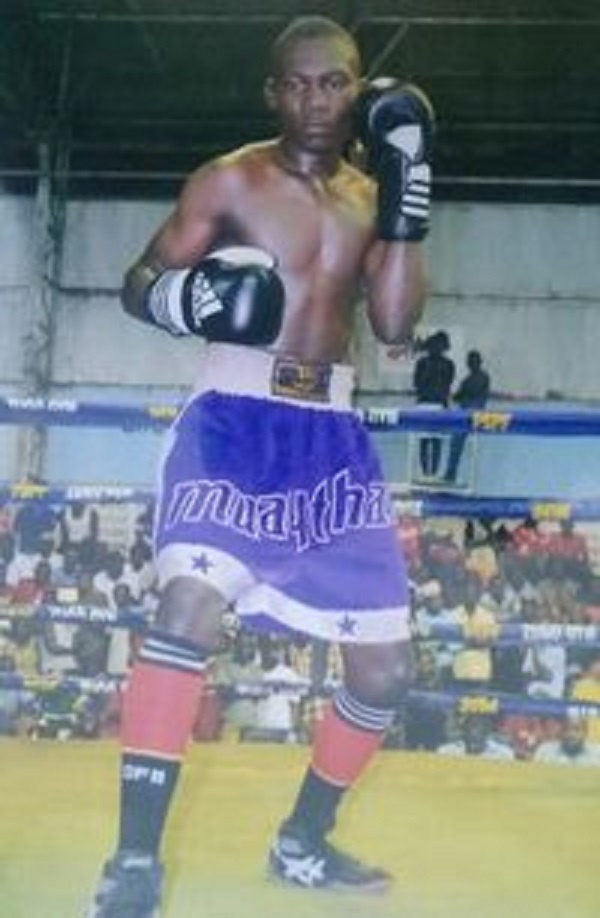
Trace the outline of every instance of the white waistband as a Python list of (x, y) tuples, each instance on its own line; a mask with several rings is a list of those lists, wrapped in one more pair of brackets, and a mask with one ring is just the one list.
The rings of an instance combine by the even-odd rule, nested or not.
[(302, 407), (353, 411), (352, 398), (355, 380), (354, 370), (350, 365), (303, 362), (292, 356), (270, 352), (255, 348), (222, 343), (207, 343), (201, 354), (201, 367), (194, 387), (196, 392), (215, 391), (281, 401)]

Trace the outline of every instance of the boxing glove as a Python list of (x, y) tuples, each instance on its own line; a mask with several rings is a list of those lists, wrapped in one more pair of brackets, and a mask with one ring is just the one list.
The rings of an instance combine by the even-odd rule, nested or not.
[(192, 268), (180, 270), (167, 270), (158, 275), (146, 293), (145, 307), (147, 320), (175, 335), (199, 335), (207, 340), (252, 345), (264, 345), (272, 343), (279, 333), (282, 324), (284, 304), (284, 286), (274, 268), (275, 262), (272, 256), (263, 250), (247, 246), (232, 246), (211, 252)]
[(377, 228), (379, 238), (386, 240), (420, 241), (427, 235), (429, 227), (431, 176), (434, 128), (434, 113), (432, 105), (423, 91), (411, 84), (398, 84), (387, 77), (368, 84), (356, 100), (355, 117), (356, 133), (367, 151), (367, 169), (373, 173), (378, 185), (377, 206)]

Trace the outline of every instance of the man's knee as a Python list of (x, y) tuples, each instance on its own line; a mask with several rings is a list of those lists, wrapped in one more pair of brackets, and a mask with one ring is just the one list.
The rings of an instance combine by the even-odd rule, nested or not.
[(381, 708), (396, 708), (402, 703), (414, 679), (414, 658), (412, 646), (408, 641), (398, 644), (375, 647), (356, 647), (344, 653), (345, 663), (345, 683), (348, 690), (361, 702)]
[(169, 581), (162, 590), (156, 617), (156, 627), (162, 632), (189, 640), (208, 650), (216, 650), (220, 642), (222, 615), (226, 605), (225, 599), (211, 587), (199, 580), (187, 577), (176, 577)]

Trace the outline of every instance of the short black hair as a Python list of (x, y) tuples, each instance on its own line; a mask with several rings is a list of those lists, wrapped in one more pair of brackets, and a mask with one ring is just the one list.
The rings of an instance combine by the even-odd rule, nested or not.
[(353, 36), (348, 30), (335, 21), (327, 17), (318, 15), (308, 15), (295, 18), (278, 35), (271, 46), (270, 59), (271, 71), (274, 75), (281, 71), (283, 62), (290, 47), (301, 41), (321, 38), (326, 39), (334, 39), (346, 44), (351, 52), (355, 59), (357, 70), (360, 70), (360, 52)]

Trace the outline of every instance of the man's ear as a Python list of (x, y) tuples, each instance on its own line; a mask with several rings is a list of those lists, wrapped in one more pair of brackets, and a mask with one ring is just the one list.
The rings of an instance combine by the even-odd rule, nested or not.
[(267, 107), (272, 110), (277, 110), (277, 103), (275, 85), (275, 80), (273, 76), (269, 76), (265, 81), (263, 88), (263, 94)]

